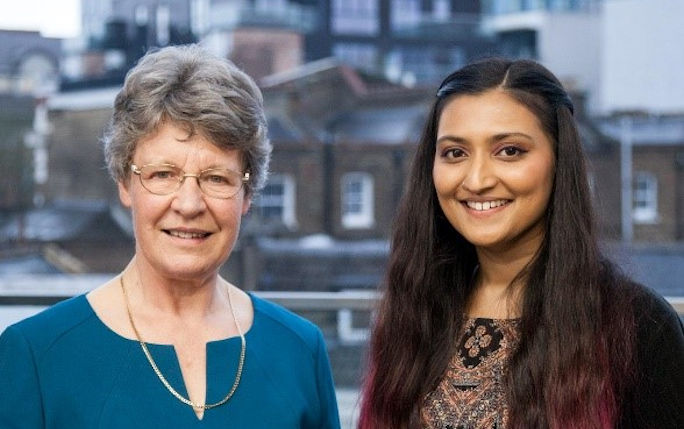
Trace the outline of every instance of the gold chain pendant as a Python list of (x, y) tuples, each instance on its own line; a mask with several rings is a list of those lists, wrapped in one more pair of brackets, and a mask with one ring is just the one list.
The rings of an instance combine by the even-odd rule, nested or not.
[(228, 300), (230, 309), (241, 340), (241, 348), (238, 366), (234, 382), (228, 394), (221, 400), (215, 403), (207, 404), (198, 404), (185, 397), (175, 390), (161, 372), (153, 358), (146, 344), (142, 339), (137, 329), (132, 316), (128, 296), (124, 285), (123, 274), (120, 277), (120, 283), (122, 290), (130, 323), (143, 352), (155, 373), (161, 382), (170, 393), (181, 402), (195, 409), (207, 410), (224, 404), (229, 401), (234, 394), (240, 382), (243, 370), (246, 352), (246, 340), (237, 319), (232, 303), (230, 293), (228, 289)]

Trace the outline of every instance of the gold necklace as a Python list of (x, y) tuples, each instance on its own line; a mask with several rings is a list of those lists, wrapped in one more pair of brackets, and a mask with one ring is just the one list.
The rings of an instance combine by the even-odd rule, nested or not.
[(228, 289), (228, 300), (230, 309), (237, 329), (241, 339), (241, 348), (239, 361), (234, 382), (229, 392), (223, 399), (218, 402), (210, 404), (198, 404), (183, 396), (173, 388), (161, 372), (148, 349), (147, 345), (142, 339), (137, 329), (133, 319), (125, 286), (124, 285), (123, 275), (120, 275), (120, 282), (123, 293), (129, 320), (137, 339), (141, 346), (143, 352), (155, 373), (161, 382), (169, 392), (181, 402), (192, 407), (192, 408), (206, 410), (217, 407), (224, 404), (229, 401), (235, 392), (240, 382), (244, 365), (246, 350), (246, 340), (238, 322), (232, 303), (230, 295), (230, 289)]

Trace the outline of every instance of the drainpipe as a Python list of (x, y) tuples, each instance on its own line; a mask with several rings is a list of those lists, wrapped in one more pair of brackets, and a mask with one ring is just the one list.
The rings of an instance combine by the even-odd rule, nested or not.
[(621, 185), (621, 223), (622, 239), (625, 244), (630, 244), (633, 239), (632, 204), (632, 146), (633, 142), (632, 129), (632, 118), (628, 115), (624, 115), (620, 121), (621, 130), (620, 137)]
[(335, 182), (335, 166), (334, 143), (334, 136), (332, 130), (326, 130), (323, 143), (323, 161), (322, 165), (323, 181), (323, 228), (326, 234), (330, 236), (334, 236), (334, 210)]

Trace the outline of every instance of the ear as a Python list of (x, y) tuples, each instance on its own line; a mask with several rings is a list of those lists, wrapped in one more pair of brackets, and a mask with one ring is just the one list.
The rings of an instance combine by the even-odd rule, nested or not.
[(129, 184), (128, 184), (123, 181), (118, 181), (117, 184), (119, 196), (121, 202), (124, 207), (130, 208), (132, 199), (128, 188)]
[(243, 197), (242, 216), (246, 215), (249, 210), (250, 209), (252, 200), (251, 201), (251, 196), (245, 195)]

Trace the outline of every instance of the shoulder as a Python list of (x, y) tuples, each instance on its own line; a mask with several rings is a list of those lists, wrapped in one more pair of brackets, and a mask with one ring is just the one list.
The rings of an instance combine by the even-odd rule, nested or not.
[(304, 346), (314, 353), (320, 346), (322, 335), (319, 328), (311, 322), (281, 306), (250, 293), (254, 307), (255, 319), (255, 323), (259, 323), (259, 327), (269, 332), (272, 337), (297, 343)]
[(635, 333), (634, 368), (635, 384), (625, 406), (625, 421), (631, 421), (624, 427), (682, 428), (684, 424), (684, 413), (681, 406), (684, 400), (684, 328), (681, 320), (672, 306), (661, 296), (653, 290), (639, 284), (632, 284), (633, 297), (632, 304), (634, 315)]
[(679, 388), (684, 387), (684, 368), (682, 364), (684, 360), (684, 327), (679, 316), (672, 306), (661, 296), (653, 290), (641, 285), (635, 285), (633, 299), (635, 348), (637, 363), (640, 372), (649, 375), (645, 378), (659, 379), (663, 376), (678, 374), (677, 383), (681, 383)]
[(649, 332), (649, 336), (658, 336), (659, 333), (669, 333), (682, 335), (682, 322), (674, 308), (659, 294), (653, 290), (640, 284), (632, 284), (633, 296), (633, 306), (637, 333), (641, 335)]
[(8, 327), (2, 336), (6, 337), (11, 336), (20, 337), (30, 346), (34, 353), (38, 355), (50, 349), (54, 343), (64, 336), (92, 318), (94, 314), (88, 304), (85, 295), (80, 295), (61, 302), (33, 316), (16, 323)]

